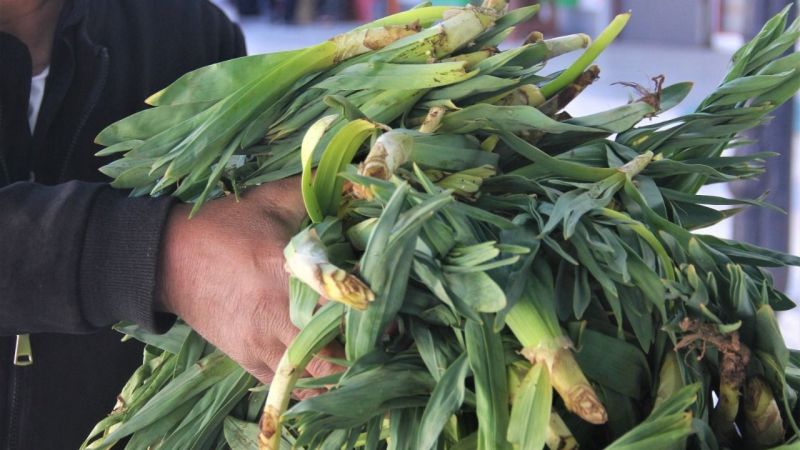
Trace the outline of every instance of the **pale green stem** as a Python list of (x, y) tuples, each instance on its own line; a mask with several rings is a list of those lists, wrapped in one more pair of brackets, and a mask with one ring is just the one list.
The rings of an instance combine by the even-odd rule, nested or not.
[(282, 415), (287, 409), (291, 394), (298, 379), (313, 356), (336, 337), (342, 316), (342, 310), (340, 306), (335, 304), (327, 304), (320, 309), (311, 320), (300, 332), (291, 343), (281, 359), (273, 377), (260, 422), (259, 450), (280, 450), (282, 426)]
[(630, 13), (625, 13), (617, 16), (606, 29), (604, 29), (596, 39), (576, 61), (555, 79), (542, 87), (542, 92), (544, 96), (549, 98), (568, 86), (583, 73), (586, 69), (599, 55), (603, 51), (608, 47), (624, 28), (630, 17)]
[(543, 364), (550, 373), (553, 386), (562, 398), (566, 408), (592, 424), (605, 424), (608, 419), (606, 410), (572, 354), (572, 345), (568, 338), (562, 335), (557, 325), (551, 320), (545, 319), (537, 309), (533, 299), (523, 296), (517, 302), (506, 317), (506, 322), (523, 347), (522, 354), (533, 364)]

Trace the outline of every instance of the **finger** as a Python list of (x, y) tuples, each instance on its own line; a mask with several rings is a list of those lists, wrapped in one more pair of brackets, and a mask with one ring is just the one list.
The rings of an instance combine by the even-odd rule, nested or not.
[(320, 357), (344, 359), (345, 355), (344, 349), (337, 342), (333, 342), (318, 352), (318, 356), (313, 358), (307, 366), (306, 371), (314, 377), (318, 378), (339, 373), (345, 370), (345, 368)]
[(315, 397), (319, 395), (323, 394), (328, 391), (325, 389), (298, 389), (293, 392), (293, 397), (299, 400), (304, 400)]
[(268, 199), (278, 193), (282, 195), (287, 195), (288, 197), (281, 200), (294, 200), (302, 202), (301, 183), (301, 177), (298, 175), (269, 182), (251, 189), (246, 190), (242, 195), (245, 197)]
[(284, 323), (277, 324), (272, 327), (271, 331), (275, 338), (281, 341), (285, 347), (289, 347), (299, 333), (300, 330), (291, 323), (288, 317), (284, 319), (276, 320), (276, 322), (282, 322)]
[(288, 223), (296, 227), (303, 220), (306, 215), (306, 211), (303, 202), (299, 176), (289, 178), (270, 182), (256, 188), (246, 191), (243, 198), (248, 200), (252, 200), (263, 205), (268, 205), (273, 212), (278, 212), (289, 221)]
[[(291, 321), (289, 309), (288, 305), (290, 301), (288, 291), (288, 282), (287, 285), (286, 294), (276, 295), (275, 298), (268, 299), (261, 304), (262, 308), (259, 315), (263, 314), (263, 317), (267, 318), (269, 326), (269, 333), (275, 338), (279, 339), (285, 347), (289, 347), (292, 343), (300, 331)], [(263, 322), (257, 326), (262, 326)]]
[(250, 373), (265, 384), (271, 382), (275, 372), (286, 349), (286, 345), (280, 340), (276, 338), (272, 338), (265, 345), (260, 345), (253, 350), (255, 358), (255, 367), (247, 368)]
[(249, 373), (257, 379), (263, 384), (270, 384), (274, 377), (274, 373), (269, 367), (265, 366), (260, 366), (254, 369), (248, 370)]

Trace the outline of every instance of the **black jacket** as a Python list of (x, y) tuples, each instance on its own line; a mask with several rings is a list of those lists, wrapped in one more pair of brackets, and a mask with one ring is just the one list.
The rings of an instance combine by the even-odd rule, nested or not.
[[(98, 168), (109, 161), (92, 156), (99, 149), (92, 140), (106, 125), (144, 108), (143, 99), (194, 68), (245, 54), (242, 33), (217, 8), (202, 0), (67, 0), (54, 41), (50, 72), (34, 136), (28, 131), (27, 110), (32, 64), (26, 47), (12, 36), (0, 32), (0, 449), (76, 449), (96, 422), (109, 412), (122, 385), (141, 361), (141, 347), (134, 343), (120, 343), (120, 335), (107, 327), (120, 320), (131, 320), (155, 329), (164, 318), (153, 310), (161, 231), (171, 204), (170, 199), (133, 199), (106, 186)], [(31, 332), (34, 365), (27, 367), (12, 366), (14, 334)]]

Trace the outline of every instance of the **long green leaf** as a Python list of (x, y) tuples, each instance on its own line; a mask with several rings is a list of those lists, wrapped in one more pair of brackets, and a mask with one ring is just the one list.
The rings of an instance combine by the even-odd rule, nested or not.
[[(376, 125), (366, 120), (360, 119), (350, 122), (338, 131), (326, 147), (320, 161), (314, 183), (314, 191), (319, 204), (320, 212), (324, 215), (336, 215), (339, 207), (343, 182), (338, 176), (352, 160), (356, 153), (366, 140), (376, 129)], [(306, 165), (310, 164), (310, 158), (306, 160)], [(305, 155), (308, 156), (313, 148)]]
[(215, 352), (199, 361), (177, 377), (154, 396), (137, 414), (117, 428), (104, 439), (100, 447), (113, 443), (157, 421), (201, 392), (212, 386), (226, 377), (237, 368), (236, 364), (222, 353)]
[(188, 72), (164, 89), (150, 96), (146, 101), (151, 106), (189, 104), (199, 102), (216, 101), (226, 97), (242, 87), (255, 81), (267, 75), (287, 59), (302, 52), (303, 49), (247, 56), (213, 64)]
[(465, 392), (464, 382), (469, 369), (469, 362), (466, 354), (463, 354), (451, 364), (437, 384), (433, 391), (420, 421), (421, 425), (418, 434), (418, 438), (415, 449), (420, 450), (429, 450), (435, 445), (442, 430), (449, 418), (457, 412), (464, 400)]
[(323, 214), (316, 191), (314, 188), (314, 181), (312, 171), (314, 152), (323, 136), (323, 135), (337, 117), (338, 116), (330, 115), (320, 119), (311, 126), (304, 136), (301, 146), (301, 163), (302, 167), (301, 186), (304, 204), (308, 214), (312, 221), (316, 223), (320, 222), (324, 219)]
[(466, 72), (464, 62), (449, 62), (429, 64), (398, 64), (379, 62), (357, 64), (349, 67), (338, 74), (319, 83), (316, 87), (325, 89), (340, 90), (383, 89), (387, 87), (399, 90), (420, 90), (449, 85), (467, 80), (475, 76), (478, 72)]
[(508, 431), (508, 440), (521, 450), (539, 450), (543, 448), (548, 436), (548, 427), (551, 410), (553, 389), (549, 379), (549, 372), (540, 363), (530, 369), (524, 378), (513, 402)]
[(465, 329), (465, 337), (470, 366), (473, 371), (476, 394), (476, 412), (479, 424), (478, 439), (478, 450), (500, 450), (512, 448), (506, 439), (509, 420), (508, 391), (503, 348), (500, 335), (494, 332), (492, 328), (493, 321), (490, 315), (483, 314), (482, 318), (483, 324), (468, 320)]

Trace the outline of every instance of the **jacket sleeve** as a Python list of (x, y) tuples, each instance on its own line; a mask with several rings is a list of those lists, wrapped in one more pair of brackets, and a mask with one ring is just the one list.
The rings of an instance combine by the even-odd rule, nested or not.
[(212, 50), (216, 48), (216, 61), (211, 62), (223, 61), (247, 55), (245, 39), (239, 25), (233, 22), (214, 4), (207, 0), (203, 0), (199, 5), (201, 10), (199, 23), (201, 23), (202, 36), (206, 39), (207, 49)]
[(246, 43), (243, 34), (239, 25), (229, 21), (227, 19), (224, 21), (228, 23), (229, 30), (222, 36), (220, 54), (220, 60), (222, 61), (247, 55)]
[[(165, 331), (175, 317), (158, 312), (155, 303), (161, 237), (173, 199), (132, 198), (103, 184), (74, 181), (54, 186), (20, 182), (0, 189), (0, 336), (24, 333), (89, 333), (122, 320), (133, 321), (153, 331)], [(124, 11), (131, 14), (131, 20), (144, 17), (149, 30), (161, 39), (181, 24), (199, 32), (181, 40), (196, 46), (190, 57), (167, 62), (158, 69), (170, 82), (186, 71), (203, 65), (246, 55), (245, 42), (240, 28), (229, 20), (218, 8), (207, 1), (184, 0), (180, 2), (126, 2)], [(104, 27), (108, 21), (95, 21)], [(161, 63), (155, 54), (153, 63)], [(99, 35), (105, 30), (93, 30)], [(101, 1), (100, 6), (111, 8)]]
[(151, 330), (162, 331), (173, 321), (172, 316), (158, 312), (155, 303), (159, 248), (163, 229), (173, 200), (169, 198), (132, 198), (103, 184), (74, 181), (54, 186), (45, 186), (32, 183), (15, 183), (0, 190), (0, 335), (46, 332), (88, 333), (122, 320), (135, 321)]

